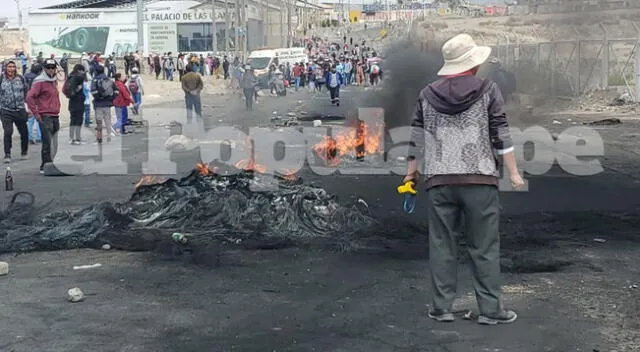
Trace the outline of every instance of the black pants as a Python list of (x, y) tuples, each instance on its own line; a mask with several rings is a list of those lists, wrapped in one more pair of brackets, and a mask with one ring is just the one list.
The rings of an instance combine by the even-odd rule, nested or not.
[(70, 140), (76, 141), (80, 141), (80, 137), (84, 116), (84, 105), (80, 105), (71, 110), (70, 111)]
[(330, 95), (332, 104), (333, 103), (339, 101), (339, 91), (340, 87), (338, 86), (336, 87), (329, 87)]
[(4, 132), (4, 148), (5, 156), (11, 156), (13, 129), (14, 124), (16, 125), (21, 141), (21, 151), (22, 155), (26, 155), (28, 151), (28, 146), (29, 142), (28, 137), (27, 118), (27, 114), (25, 110), (11, 111), (2, 109), (0, 112), (0, 116)]
[(40, 128), (42, 133), (42, 148), (41, 155), (42, 159), (41, 168), (44, 164), (52, 162), (57, 152), (58, 142), (58, 136), (57, 134), (60, 128), (60, 125), (58, 116), (42, 116), (41, 121), (39, 121)]
[(244, 88), (243, 90), (245, 98), (245, 102), (246, 110), (252, 111), (253, 102), (254, 98), (255, 100), (255, 93), (256, 95), (255, 89), (251, 88)]

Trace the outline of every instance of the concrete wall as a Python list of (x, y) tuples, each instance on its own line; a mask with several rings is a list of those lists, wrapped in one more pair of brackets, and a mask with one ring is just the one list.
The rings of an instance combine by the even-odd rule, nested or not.
[[(22, 46), (21, 41), (21, 35), (19, 29), (0, 29), (0, 56), (9, 56), (14, 54), (15, 50), (21, 50)], [(28, 33), (25, 29), (22, 33), (23, 33), (24, 42), (24, 46), (25, 52), (29, 53), (29, 39)]]

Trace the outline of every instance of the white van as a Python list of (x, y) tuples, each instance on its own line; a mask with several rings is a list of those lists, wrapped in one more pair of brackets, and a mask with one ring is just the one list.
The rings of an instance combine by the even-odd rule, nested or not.
[(271, 64), (275, 64), (277, 58), (278, 64), (286, 64), (287, 62), (292, 66), (293, 64), (302, 62), (306, 64), (309, 61), (308, 56), (305, 52), (305, 48), (281, 48), (277, 49), (256, 50), (251, 52), (246, 63), (254, 69), (254, 73), (259, 80), (261, 84), (265, 82), (268, 71)]

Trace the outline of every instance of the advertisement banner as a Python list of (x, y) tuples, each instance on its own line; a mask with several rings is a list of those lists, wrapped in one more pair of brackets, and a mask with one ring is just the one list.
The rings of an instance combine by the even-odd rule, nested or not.
[(177, 42), (177, 27), (176, 23), (149, 23), (147, 26), (147, 51), (154, 53), (163, 53), (170, 52), (174, 53), (178, 51)]
[(46, 56), (53, 54), (58, 57), (65, 53), (71, 54), (74, 58), (80, 55), (84, 52), (97, 52), (109, 54), (113, 52), (120, 56), (127, 52), (136, 51), (137, 45), (137, 29), (133, 26), (125, 26), (118, 25), (114, 26), (69, 26), (65, 27), (55, 26), (30, 26), (31, 54), (36, 56), (40, 51)]

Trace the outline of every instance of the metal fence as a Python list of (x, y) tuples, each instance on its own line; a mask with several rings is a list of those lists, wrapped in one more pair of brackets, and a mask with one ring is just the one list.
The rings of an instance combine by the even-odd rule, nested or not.
[(494, 55), (499, 58), (504, 65), (513, 69), (521, 75), (529, 75), (528, 79), (518, 80), (524, 82), (531, 82), (530, 93), (542, 93), (547, 92), (551, 95), (581, 95), (587, 91), (615, 87), (623, 87), (632, 97), (637, 97), (636, 86), (635, 58), (640, 50), (640, 29), (636, 38), (609, 38), (605, 36), (601, 39), (569, 38), (531, 43), (512, 42), (508, 38), (493, 45), (494, 49)]

